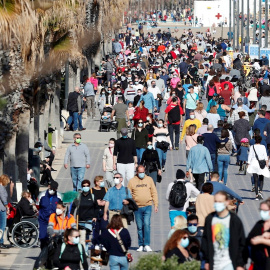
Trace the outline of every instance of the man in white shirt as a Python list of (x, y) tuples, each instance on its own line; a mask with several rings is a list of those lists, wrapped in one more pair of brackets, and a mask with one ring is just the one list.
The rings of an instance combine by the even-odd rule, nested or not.
[(189, 204), (189, 200), (192, 194), (195, 198), (196, 197), (200, 194), (200, 191), (192, 184), (188, 182), (185, 182), (185, 172), (180, 169), (178, 169), (176, 173), (176, 179), (173, 183), (172, 181), (168, 186), (166, 193), (166, 201), (167, 199), (170, 203), (170, 194), (172, 190), (178, 182), (182, 182), (185, 186), (186, 190), (186, 197), (184, 205), (181, 207), (175, 207), (170, 204), (169, 209), (169, 214), (171, 225), (172, 228), (174, 225), (174, 219), (175, 217), (180, 215), (185, 217), (186, 218), (187, 218), (186, 209), (188, 208)]

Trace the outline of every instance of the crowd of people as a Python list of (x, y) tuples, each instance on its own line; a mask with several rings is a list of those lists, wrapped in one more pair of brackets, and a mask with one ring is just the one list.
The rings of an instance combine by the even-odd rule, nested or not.
[[(73, 143), (67, 148), (64, 160), (65, 169), (70, 168), (73, 190), (79, 194), (69, 207), (64, 202), (56, 181), (49, 177), (47, 189), (34, 198), (31, 192), (24, 192), (18, 205), (16, 223), (21, 217), (38, 214), (40, 246), (44, 250), (53, 237), (64, 235), (63, 242), (57, 246), (51, 263), (61, 269), (79, 269), (80, 261), (84, 269), (88, 269), (87, 256), (91, 256), (89, 250), (98, 247), (108, 253), (110, 269), (128, 269), (128, 250), (132, 244), (128, 228), (130, 222), (135, 221), (138, 235), (138, 252), (151, 252), (151, 212), (158, 213), (159, 199), (167, 198), (169, 205), (169, 216), (171, 229), (163, 251), (163, 261), (176, 254), (179, 263), (195, 260), (201, 261), (201, 269), (228, 270), (244, 270), (250, 257), (254, 269), (267, 269), (270, 246), (270, 200), (263, 201), (264, 178), (269, 178), (270, 108), (269, 62), (266, 56), (252, 65), (259, 75), (248, 80), (243, 67), (250, 57), (237, 51), (231, 52), (230, 40), (216, 40), (201, 32), (193, 33), (191, 29), (184, 31), (181, 37), (173, 36), (171, 32), (146, 33), (128, 27), (126, 34), (121, 32), (113, 44), (114, 54), (107, 57), (89, 78), (84, 78), (83, 87), (77, 87), (69, 94), (67, 109), (69, 113), (66, 130), (74, 130)], [(116, 138), (110, 138), (103, 154), (102, 167), (105, 176), (96, 175), (92, 181), (85, 179), (85, 172), (90, 169), (90, 149), (83, 142), (82, 114), (87, 109), (87, 117), (95, 119), (100, 111), (100, 125), (116, 131)], [(239, 173), (251, 181), (250, 191), (255, 201), (261, 200), (259, 207), (261, 219), (246, 237), (241, 219), (237, 215), (238, 207), (245, 202), (235, 191), (229, 188), (228, 167), (239, 166)], [(174, 151), (178, 155), (184, 149), (180, 144), (185, 144), (186, 169), (177, 169), (176, 175), (163, 194), (158, 194), (157, 187), (166, 173), (167, 151)], [(4, 232), (9, 208), (6, 187), (11, 180), (3, 174), (0, 178), (0, 228)], [(80, 233), (77, 227), (86, 229), (86, 241), (92, 236), (91, 245), (80, 242)], [(7, 248), (1, 236), (0, 248)], [(50, 171), (52, 163), (45, 168)]]

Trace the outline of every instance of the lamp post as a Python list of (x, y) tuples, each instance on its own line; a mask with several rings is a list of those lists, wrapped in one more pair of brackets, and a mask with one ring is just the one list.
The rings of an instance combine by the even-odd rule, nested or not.
[(233, 1), (233, 36), (234, 34), (233, 39), (233, 50), (235, 50), (235, 41), (236, 37), (235, 30), (235, 7), (236, 9), (235, 4), (235, 0), (231, 0)]
[(237, 0), (237, 10), (236, 14), (237, 18), (237, 33), (236, 37), (237, 41), (236, 48), (239, 49), (239, 0)]
[(242, 11), (241, 14), (242, 12), (241, 21), (241, 52), (243, 52), (244, 35), (244, 0), (242, 0), (242, 4), (241, 7)]
[(265, 0), (265, 48), (268, 48), (268, 0)]
[(253, 23), (253, 44), (256, 44), (256, 30), (257, 26), (256, 19), (256, 0), (254, 0), (254, 8)]

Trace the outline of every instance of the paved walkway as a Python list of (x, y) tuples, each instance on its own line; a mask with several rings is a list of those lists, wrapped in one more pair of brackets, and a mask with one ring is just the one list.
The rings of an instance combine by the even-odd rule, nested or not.
[[(159, 207), (159, 211), (156, 215), (153, 211), (151, 225), (151, 246), (154, 252), (162, 250), (166, 241), (170, 226), (168, 211), (168, 203), (165, 199), (165, 195), (168, 184), (175, 179), (175, 173), (178, 168), (185, 170), (186, 159), (185, 156), (185, 145), (180, 145), (179, 151), (168, 151), (167, 158), (166, 171), (163, 175), (162, 184), (157, 184), (157, 188), (160, 202)], [(228, 186), (242, 196), (245, 202), (240, 208), (239, 215), (243, 222), (247, 233), (259, 218), (258, 210), (259, 206), (259, 202), (254, 200), (254, 193), (250, 192), (251, 187), (250, 176), (238, 175), (238, 166), (229, 165), (228, 182)], [(98, 132), (99, 123), (99, 119), (90, 119), (85, 122), (86, 131), (82, 131), (82, 142), (87, 144), (90, 150), (91, 158), (91, 168), (86, 171), (85, 179), (90, 179), (92, 183), (94, 176), (104, 174), (102, 170), (102, 160), (103, 150), (107, 145), (108, 139), (117, 135), (113, 132)], [(29, 270), (33, 264), (39, 250), (38, 248), (23, 250), (13, 248), (6, 251), (2, 251), (0, 255), (0, 269), (14, 269)], [(65, 170), (63, 166), (63, 160), (66, 148), (72, 141), (73, 132), (65, 132), (65, 139), (62, 146), (62, 149), (58, 150), (53, 167), (58, 170), (53, 175), (59, 183), (59, 191), (64, 192), (72, 189), (72, 184), (69, 169)], [(143, 256), (145, 253), (138, 254), (135, 250), (138, 246), (136, 225), (134, 223), (128, 228), (132, 237), (132, 246), (131, 250), (135, 259), (135, 263), (138, 256)], [(270, 196), (270, 190), (269, 179), (266, 179), (264, 189), (264, 198)], [(235, 158), (231, 158), (231, 163), (235, 165)]]

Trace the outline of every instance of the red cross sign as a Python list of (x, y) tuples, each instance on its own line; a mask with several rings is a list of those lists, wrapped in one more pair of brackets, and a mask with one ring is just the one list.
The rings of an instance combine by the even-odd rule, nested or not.
[(222, 17), (222, 15), (218, 13), (219, 14), (215, 15), (215, 18), (216, 16), (219, 21), (220, 17)]

